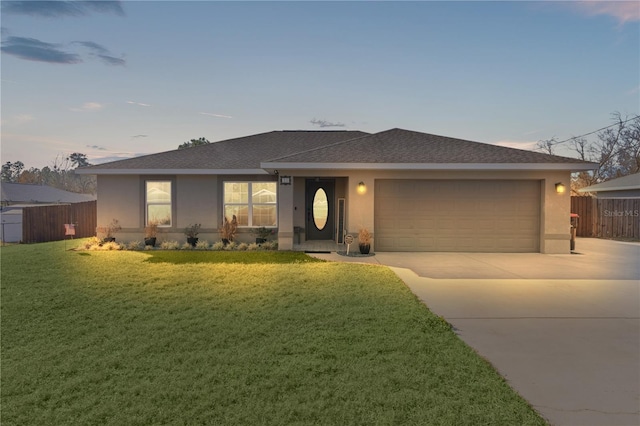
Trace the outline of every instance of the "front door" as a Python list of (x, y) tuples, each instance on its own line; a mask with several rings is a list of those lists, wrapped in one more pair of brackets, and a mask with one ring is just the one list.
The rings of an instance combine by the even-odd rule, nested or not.
[(306, 236), (307, 240), (333, 240), (335, 231), (334, 218), (334, 203), (335, 179), (317, 179), (307, 179), (306, 184)]

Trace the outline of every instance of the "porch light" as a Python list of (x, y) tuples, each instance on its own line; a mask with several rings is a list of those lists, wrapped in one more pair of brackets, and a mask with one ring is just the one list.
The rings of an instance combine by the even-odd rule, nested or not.
[(563, 184), (560, 182), (559, 182), (555, 184), (555, 188), (557, 193), (560, 194), (564, 193), (566, 189), (564, 184)]
[(365, 186), (364, 182), (360, 181), (358, 184), (357, 189), (357, 193), (361, 195), (365, 194), (366, 192), (366, 184)]
[(291, 183), (291, 176), (280, 176), (280, 184), (283, 185), (290, 185)]

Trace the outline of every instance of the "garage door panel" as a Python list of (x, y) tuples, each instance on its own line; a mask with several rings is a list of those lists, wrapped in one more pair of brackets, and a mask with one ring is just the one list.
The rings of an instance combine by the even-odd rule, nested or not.
[(539, 252), (540, 181), (517, 181), (421, 180), (377, 180), (375, 184), (375, 242), (377, 251), (458, 251), (481, 252)]
[(424, 230), (433, 231), (436, 227), (436, 223), (435, 219), (431, 218), (427, 218), (421, 217), (417, 219), (416, 219), (414, 223), (415, 223), (415, 229), (418, 230)]

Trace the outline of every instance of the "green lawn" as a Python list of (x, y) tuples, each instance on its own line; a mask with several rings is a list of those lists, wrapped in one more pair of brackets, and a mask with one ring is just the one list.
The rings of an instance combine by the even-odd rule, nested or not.
[(1, 425), (154, 425), (158, 424), (281, 425), (542, 425), (546, 424), (483, 359), (456, 337), (444, 321), (430, 313), (389, 269), (377, 266), (318, 262), (301, 253), (65, 251), (65, 242), (9, 246), (1, 249)]

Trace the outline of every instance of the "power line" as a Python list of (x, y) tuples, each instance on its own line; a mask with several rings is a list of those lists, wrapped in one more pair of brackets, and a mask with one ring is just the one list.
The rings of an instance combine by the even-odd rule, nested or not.
[(585, 137), (609, 128), (623, 124), (627, 122), (635, 119), (640, 118), (640, 116), (635, 116), (624, 121), (612, 124), (613, 125), (606, 126), (604, 127), (582, 135), (572, 137), (561, 141), (557, 141), (551, 142), (550, 141), (549, 146), (553, 146), (571, 141), (575, 139)]

